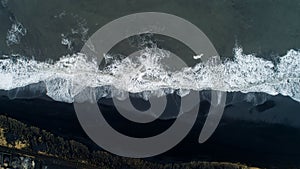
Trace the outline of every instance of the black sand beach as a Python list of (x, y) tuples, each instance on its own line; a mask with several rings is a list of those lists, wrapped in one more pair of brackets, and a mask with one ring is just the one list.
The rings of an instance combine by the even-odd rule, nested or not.
[[(269, 96), (268, 101), (257, 105), (248, 101), (241, 101), (247, 94), (237, 93), (229, 93), (228, 98), (235, 96), (239, 99), (227, 105), (222, 120), (213, 136), (205, 144), (199, 144), (198, 141), (199, 134), (205, 120), (205, 115), (208, 111), (209, 106), (209, 102), (205, 101), (201, 102), (197, 121), (189, 135), (178, 145), (173, 149), (159, 156), (147, 159), (151, 161), (162, 162), (187, 162), (195, 160), (239, 162), (248, 165), (269, 168), (293, 168), (300, 165), (298, 160), (300, 156), (299, 152), (300, 130), (297, 122), (300, 115), (294, 111), (300, 109), (299, 104), (289, 98), (282, 96)], [(1, 114), (13, 118), (56, 134), (65, 138), (71, 138), (83, 143), (94, 149), (102, 150), (90, 140), (81, 128), (77, 118), (72, 104), (56, 102), (46, 97), (38, 99), (17, 99), (11, 100), (6, 97), (1, 97)], [(153, 122), (157, 131), (153, 130), (153, 126), (149, 125), (147, 131), (147, 126), (132, 126), (134, 130), (123, 120), (115, 120), (120, 118), (109, 105), (99, 104), (105, 115), (108, 122), (117, 129), (126, 134), (136, 136), (141, 136), (154, 134), (168, 127), (172, 123), (173, 119), (165, 120), (157, 120)], [(112, 101), (108, 99), (102, 102), (108, 103)], [(269, 102), (273, 102), (271, 107)]]
[[(63, 56), (79, 52), (86, 41), (92, 34), (107, 23), (122, 16), (139, 12), (163, 12), (172, 14), (183, 18), (194, 24), (204, 32), (214, 45), (223, 60), (229, 60), (233, 58), (233, 51), (236, 46), (242, 47), (245, 54), (254, 54), (258, 57), (264, 58), (277, 64), (279, 59), (291, 49), (299, 50), (300, 38), (300, 1), (267, 0), (263, 1), (257, 0), (250, 1), (228, 0), (219, 1), (193, 0), (189, 1), (183, 0), (168, 1), (158, 0), (132, 0), (128, 1), (116, 0), (106, 0), (102, 1), (94, 0), (1, 0), (0, 7), (0, 58), (26, 58), (50, 63), (59, 59)], [(202, 145), (197, 142), (211, 103), (203, 98), (211, 91), (200, 91), (201, 101), (197, 120), (188, 136), (173, 149), (161, 155), (145, 159), (146, 161), (162, 163), (177, 163), (195, 161), (204, 161), (231, 162), (266, 168), (300, 168), (300, 104), (294, 99), (280, 94), (273, 96), (258, 91), (253, 93), (228, 92), (225, 111), (218, 127), (210, 139)], [(72, 103), (58, 102), (47, 96), (45, 86), (38, 84), (32, 84), (22, 89), (0, 90), (0, 114), (17, 120), (21, 122), (50, 132), (63, 138), (77, 141), (85, 145), (91, 150), (102, 150), (85, 133), (79, 123)], [(175, 118), (166, 116), (146, 125), (134, 124), (121, 117), (113, 106), (111, 98), (102, 98), (98, 103), (106, 119), (114, 128), (123, 133), (131, 136), (142, 137), (154, 135), (163, 131), (173, 124)], [(191, 54), (190, 50), (185, 48), (179, 43), (169, 43), (169, 39), (163, 39), (161, 45), (178, 52), (183, 57), (185, 53)], [(22, 31), (18, 35), (21, 41), (15, 42), (8, 42), (9, 29), (16, 23)], [(119, 44), (112, 50), (122, 50), (132, 52), (125, 42)], [(147, 102), (137, 99), (135, 101), (138, 106), (144, 108), (150, 106)], [(180, 97), (174, 94), (169, 94), (168, 97), (175, 102), (179, 102)], [(192, 65), (199, 62), (192, 58), (182, 58)], [(175, 112), (179, 108), (173, 103), (167, 108)]]

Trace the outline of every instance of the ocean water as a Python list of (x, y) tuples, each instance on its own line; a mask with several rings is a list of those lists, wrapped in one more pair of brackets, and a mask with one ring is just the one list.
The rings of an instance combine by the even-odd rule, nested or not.
[[(299, 64), (300, 53), (298, 52), (299, 22), (295, 21), (299, 13), (300, 4), (296, 2), (264, 2), (214, 1), (210, 2), (198, 1), (182, 4), (184, 1), (175, 1), (171, 3), (153, 1), (149, 2), (114, 2), (100, 3), (96, 1), (87, 2), (51, 1), (47, 2), (33, 1), (3, 1), (2, 4), (1, 15), (3, 19), (1, 23), (1, 39), (0, 48), (3, 55), (0, 61), (0, 75), (1, 79), (0, 90), (10, 90), (42, 82), (46, 89), (47, 95), (57, 101), (72, 102), (76, 94), (87, 88), (92, 88), (99, 98), (125, 92), (140, 93), (144, 91), (151, 91), (152, 95), (162, 95), (170, 90), (181, 90), (186, 93), (190, 90), (200, 91), (209, 89), (230, 92), (262, 92), (272, 95), (280, 94), (289, 96), (295, 100), (300, 101), (299, 78), (300, 71)], [(191, 67), (184, 67), (175, 71), (166, 70), (163, 66), (162, 60), (170, 55), (157, 48), (145, 48), (133, 58), (113, 61), (106, 70), (98, 70), (97, 64), (89, 60), (84, 56), (77, 53), (92, 33), (111, 20), (123, 15), (142, 11), (149, 11), (166, 12), (183, 17), (201, 28), (208, 36), (221, 56), (225, 60), (221, 65), (215, 66), (206, 65), (195, 59), (193, 60), (191, 55), (183, 53), (180, 57), (186, 58), (195, 64)], [(14, 95), (18, 98), (18, 92)], [(178, 51), (175, 46), (173, 49)]]
[[(191, 91), (199, 91), (202, 99), (210, 100), (205, 91), (212, 90), (228, 92), (225, 113), (225, 121), (221, 123), (226, 127), (219, 129), (227, 131), (231, 126), (231, 121), (239, 120), (253, 123), (279, 125), (295, 128), (299, 133), (300, 76), (300, 1), (267, 0), (263, 1), (255, 0), (214, 0), (210, 1), (200, 0), (187, 1), (183, 0), (168, 1), (158, 0), (147, 1), (133, 0), (126, 1), (118, 0), (111, 1), (83, 0), (1, 0), (0, 11), (0, 95), (7, 97), (14, 102), (45, 98), (56, 101), (58, 105), (73, 103), (77, 94), (84, 91), (90, 94), (86, 97), (80, 98), (81, 101), (92, 100), (109, 100), (113, 97), (123, 100), (127, 91), (134, 97), (146, 101), (150, 98), (171, 95), (178, 97), (183, 97)], [(142, 35), (124, 40), (117, 45), (106, 56), (101, 69), (94, 60), (89, 60), (85, 55), (78, 53), (84, 44), (92, 34), (107, 23), (122, 16), (138, 12), (165, 12), (184, 18), (199, 27), (211, 41), (220, 55), (222, 60), (220, 64), (216, 65), (201, 62), (195, 54), (181, 44), (167, 38), (153, 35)], [(244, 141), (257, 151), (273, 153), (270, 149), (279, 154), (277, 158), (293, 153), (300, 148), (291, 138), (290, 142), (294, 147), (288, 147), (284, 150), (276, 149), (276, 144), (289, 144), (280, 140), (264, 150), (265, 142), (271, 141), (254, 132), (253, 136), (258, 138), (252, 142)], [(170, 53), (160, 49), (164, 47), (178, 53), (180, 57), (187, 62), (189, 66), (182, 66), (171, 69), (165, 66), (166, 61), (171, 58)], [(140, 50), (132, 57), (125, 57), (129, 53), (136, 49)], [(225, 136), (219, 133), (213, 140), (222, 140)], [(33, 122), (23, 116), (13, 115), (23, 120)], [(275, 132), (270, 134), (272, 139), (279, 134)], [(226, 159), (225, 154), (215, 159)], [(297, 160), (286, 160), (289, 165)], [(10, 111), (9, 106), (5, 105), (5, 111)], [(231, 161), (239, 160), (235, 155)], [(231, 138), (238, 144), (239, 139)], [(257, 139), (267, 140), (261, 143)], [(227, 143), (216, 141), (220, 145)], [(240, 149), (246, 145), (237, 145)], [(51, 124), (44, 125), (36, 124), (44, 127)], [(3, 103), (10, 103), (4, 99)], [(153, 45), (154, 41), (159, 44)], [(20, 110), (10, 109), (17, 112)], [(175, 118), (171, 116), (166, 119)]]

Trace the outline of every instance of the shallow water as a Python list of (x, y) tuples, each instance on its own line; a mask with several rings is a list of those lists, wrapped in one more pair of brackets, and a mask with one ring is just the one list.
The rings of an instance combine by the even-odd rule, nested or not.
[[(79, 137), (88, 144), (90, 143), (77, 122), (72, 105), (64, 102), (72, 103), (75, 95), (79, 90), (73, 89), (73, 82), (77, 80), (83, 88), (91, 91), (103, 100), (111, 101), (107, 95), (111, 94), (110, 88), (104, 88), (110, 85), (118, 89), (138, 93), (143, 91), (156, 90), (166, 87), (176, 89), (175, 93), (187, 94), (185, 89), (200, 90), (211, 89), (228, 91), (225, 113), (220, 125), (212, 139), (206, 144), (194, 147), (188, 144), (195, 142), (195, 137), (189, 137), (173, 151), (164, 154), (162, 158), (169, 157), (181, 160), (202, 159), (240, 162), (267, 167), (273, 167), (282, 168), (299, 166), (298, 158), (300, 148), (298, 144), (299, 134), (300, 68), (299, 60), (300, 36), (300, 1), (261, 0), (209, 0), (177, 0), (171, 1), (155, 0), (149, 1), (143, 0), (115, 1), (107, 0), (102, 1), (94, 0), (9, 0), (2, 0), (0, 7), (0, 78), (1, 113), (68, 137)], [(87, 61), (79, 55), (71, 55), (80, 51), (86, 40), (97, 30), (107, 23), (122, 16), (137, 12), (165, 12), (184, 18), (199, 27), (210, 39), (223, 60), (219, 71), (224, 73), (223, 85), (219, 86), (214, 83), (204, 83), (208, 79), (213, 79), (208, 72), (212, 69), (199, 66), (203, 72), (192, 76), (189, 68), (184, 72), (174, 72), (173, 78), (161, 78), (164, 83), (156, 83), (158, 79), (140, 79), (141, 85), (136, 85), (135, 81), (128, 83), (124, 82), (125, 77), (136, 77), (123, 75), (124, 79), (120, 78), (124, 70), (135, 72), (137, 76), (143, 73), (148, 74), (154, 71), (139, 72), (134, 66), (130, 67), (135, 61), (116, 62), (105, 72), (97, 72), (97, 66)], [(192, 52), (169, 39), (163, 38), (161, 45), (180, 53), (180, 57), (192, 65), (197, 65), (199, 60), (193, 59)], [(204, 108), (199, 110), (201, 116), (194, 128), (192, 134), (198, 136), (202, 125), (202, 119), (206, 114), (206, 106), (210, 104), (204, 99), (201, 103)], [(125, 40), (114, 48), (112, 52), (124, 51), (129, 54), (133, 49), (127, 47), (129, 42)], [(78, 72), (76, 65), (85, 73), (93, 78), (88, 79), (84, 76), (72, 76)], [(170, 73), (160, 69), (155, 75), (164, 75)], [(51, 120), (58, 120), (58, 127), (53, 125)], [(173, 95), (169, 90), (163, 91), (165, 95)], [(152, 68), (161, 64), (152, 62)], [(171, 120), (174, 116), (169, 116), (163, 119)], [(149, 62), (144, 62), (142, 66), (149, 66)], [(69, 124), (64, 122), (70, 120), (75, 123)], [(108, 112), (114, 110), (108, 105)], [(146, 99), (150, 96), (139, 94)], [(48, 101), (37, 99), (46, 97)], [(135, 130), (124, 131), (130, 134)], [(116, 119), (115, 114), (109, 118)], [(120, 128), (124, 128), (124, 124), (120, 124)], [(205, 76), (204, 81), (198, 80)], [(187, 76), (190, 80), (184, 81)]]

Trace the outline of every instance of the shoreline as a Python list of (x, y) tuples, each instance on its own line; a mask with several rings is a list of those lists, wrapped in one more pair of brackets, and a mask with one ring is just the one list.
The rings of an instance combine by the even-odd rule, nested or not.
[[(228, 104), (225, 110), (222, 120), (213, 136), (205, 144), (200, 144), (196, 141), (205, 120), (205, 115), (209, 107), (209, 103), (205, 100), (201, 102), (198, 118), (190, 134), (178, 145), (173, 149), (159, 156), (147, 159), (151, 161), (165, 161), (174, 162), (199, 160), (210, 161), (217, 161), (240, 162), (252, 166), (280, 168), (288, 166), (295, 167), (300, 165), (299, 161), (297, 160), (300, 156), (298, 142), (300, 142), (300, 128), (292, 123), (280, 123), (280, 117), (277, 117), (279, 120), (271, 121), (277, 116), (281, 116), (283, 121), (287, 116), (291, 119), (297, 119), (295, 110), (300, 106), (299, 104), (286, 97), (278, 95), (266, 99), (275, 103), (271, 104), (266, 101), (261, 104), (255, 105), (245, 101)], [(68, 139), (74, 139), (87, 145), (90, 149), (101, 150), (98, 146), (93, 143), (86, 135), (82, 129), (76, 117), (72, 104), (62, 103), (47, 99), (17, 99), (11, 100), (3, 95), (0, 99), (1, 108), (0, 114), (19, 120), (24, 123), (41, 128)], [(107, 105), (101, 105), (107, 108), (104, 112), (113, 126), (123, 130), (121, 131), (129, 134), (135, 134), (144, 133), (148, 131), (153, 134), (153, 130), (145, 128), (132, 131), (128, 125), (124, 122), (116, 121), (115, 113), (109, 113), (112, 109)], [(164, 129), (173, 119), (159, 121), (155, 123)], [(163, 130), (157, 128), (158, 132)], [(285, 110), (285, 112), (280, 111)]]

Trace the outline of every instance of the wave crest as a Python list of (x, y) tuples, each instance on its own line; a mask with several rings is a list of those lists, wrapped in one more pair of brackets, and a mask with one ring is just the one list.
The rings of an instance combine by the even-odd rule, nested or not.
[(46, 89), (47, 95), (57, 101), (68, 102), (74, 102), (74, 97), (79, 93), (84, 91), (88, 93), (81, 101), (98, 99), (102, 97), (117, 97), (121, 100), (125, 92), (135, 93), (137, 97), (141, 97), (147, 100), (154, 95), (159, 97), (167, 94), (176, 92), (179, 96), (184, 96), (188, 94), (190, 90), (202, 91), (203, 90), (216, 90), (228, 92), (241, 92), (245, 93), (256, 92), (261, 92), (273, 95), (281, 94), (290, 97), (299, 102), (300, 102), (300, 52), (295, 50), (289, 50), (286, 55), (280, 57), (279, 61), (276, 65), (270, 61), (257, 57), (253, 54), (244, 54), (242, 48), (234, 48), (234, 56), (232, 60), (227, 60), (217, 65), (206, 63), (199, 63), (193, 67), (185, 67), (180, 70), (174, 71), (169, 71), (161, 61), (163, 57), (169, 57), (169, 54), (157, 48), (147, 48), (138, 55), (133, 57), (128, 57), (114, 62), (101, 70), (95, 60), (88, 60), (86, 56), (82, 54), (75, 54), (62, 57), (59, 61), (53, 62), (40, 62), (20, 57), (15, 58), (7, 57), (0, 60), (0, 89), (5, 90), (11, 90), (42, 82)]

